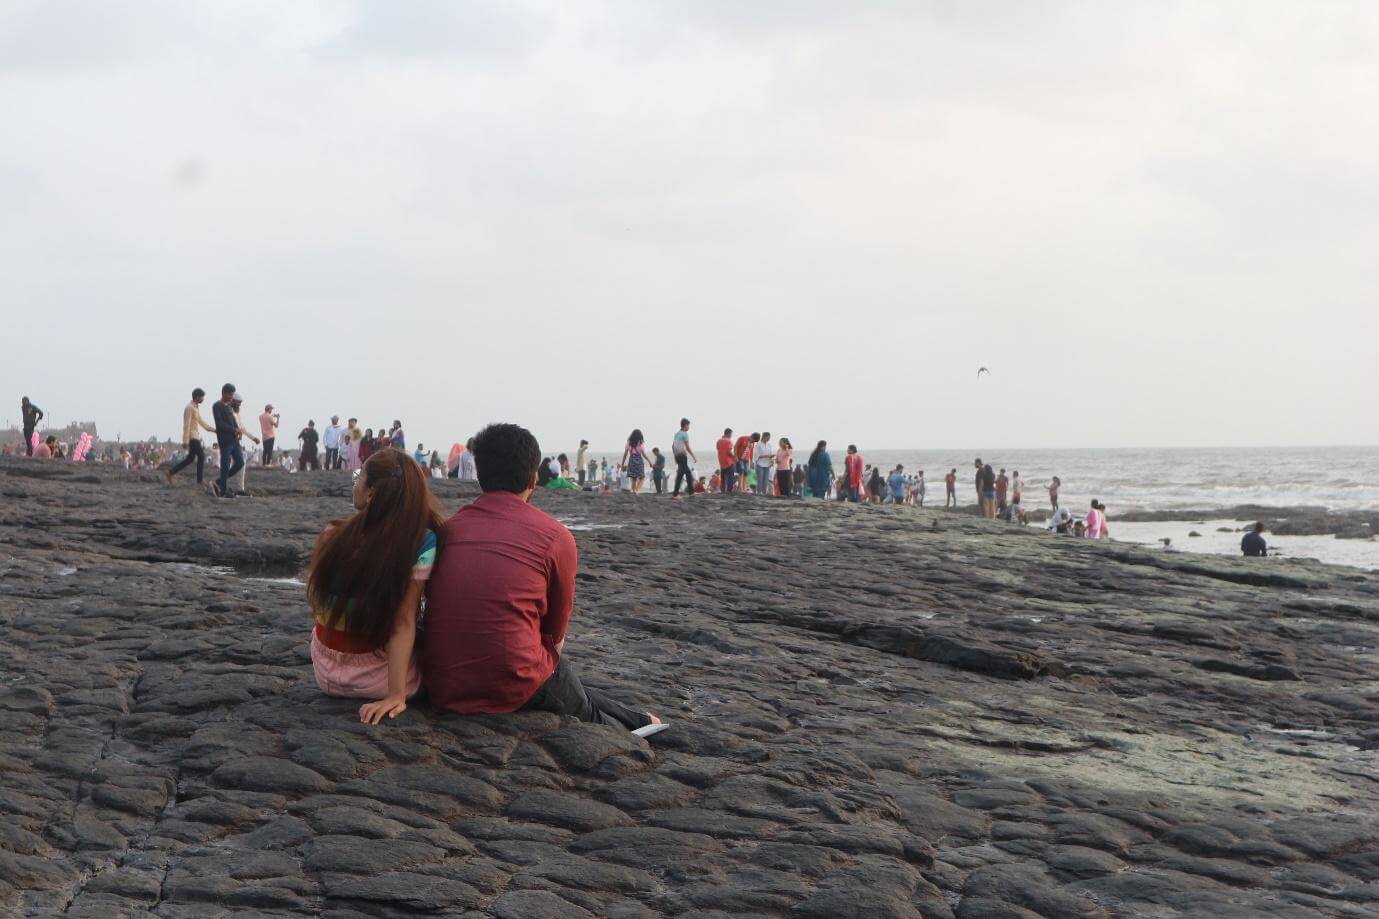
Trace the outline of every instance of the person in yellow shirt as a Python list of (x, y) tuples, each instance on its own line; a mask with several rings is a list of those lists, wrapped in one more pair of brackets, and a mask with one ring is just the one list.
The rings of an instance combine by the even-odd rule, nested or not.
[(181, 461), (165, 473), (166, 482), (171, 485), (173, 476), (194, 461), (196, 462), (196, 482), (202, 484), (206, 456), (200, 437), (200, 430), (215, 431), (214, 427), (208, 424), (200, 414), (200, 405), (204, 401), (205, 391), (198, 387), (193, 390), (192, 399), (183, 410), (183, 433), (182, 444), (187, 453)]

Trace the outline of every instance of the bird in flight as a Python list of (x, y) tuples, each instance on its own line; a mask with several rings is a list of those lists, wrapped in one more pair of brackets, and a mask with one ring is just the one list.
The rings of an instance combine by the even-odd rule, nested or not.
[(990, 375), (989, 369), (983, 366), (978, 369), (977, 374), (978, 379), (984, 373)]

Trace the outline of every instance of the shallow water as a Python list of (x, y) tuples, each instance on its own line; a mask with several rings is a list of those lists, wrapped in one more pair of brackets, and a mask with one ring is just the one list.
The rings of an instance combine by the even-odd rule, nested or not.
[[(1247, 525), (1239, 521), (1223, 520), (1148, 522), (1135, 523), (1111, 520), (1110, 526), (1113, 539), (1161, 547), (1160, 539), (1171, 539), (1171, 550), (1207, 554), (1239, 555), (1242, 532), (1235, 529)], [(1270, 555), (1295, 558), (1311, 558), (1330, 563), (1379, 570), (1379, 540), (1340, 540), (1328, 535), (1304, 536), (1283, 536), (1265, 533)], [(1217, 527), (1230, 527), (1232, 532), (1217, 532)], [(1190, 537), (1189, 532), (1199, 532), (1201, 537)]]

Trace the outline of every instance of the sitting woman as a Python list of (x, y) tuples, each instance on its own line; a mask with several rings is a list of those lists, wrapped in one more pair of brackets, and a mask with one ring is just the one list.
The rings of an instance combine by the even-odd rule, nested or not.
[(385, 450), (373, 453), (354, 477), (353, 502), (356, 512), (349, 518), (330, 522), (318, 537), (309, 572), (306, 592), (316, 620), (310, 651), (318, 684), (328, 696), (377, 699), (360, 708), (360, 720), (371, 725), (402, 713), (421, 685), (414, 654), (417, 618), (424, 588), (439, 550), (444, 521), (442, 509), (431, 492), (420, 467), (399, 451)]

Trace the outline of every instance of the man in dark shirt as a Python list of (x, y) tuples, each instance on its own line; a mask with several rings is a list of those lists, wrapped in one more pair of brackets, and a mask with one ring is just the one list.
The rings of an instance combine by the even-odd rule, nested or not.
[(222, 398), (212, 406), (213, 422), (220, 454), (220, 475), (217, 481), (216, 495), (225, 498), (230, 497), (228, 482), (243, 468), (244, 459), (240, 441), (239, 427), (235, 417), (233, 406), (236, 394), (236, 389), (233, 383), (225, 383), (222, 388)]
[(30, 401), (29, 397), (23, 396), (21, 400), (21, 408), (24, 448), (27, 456), (33, 456), (33, 448), (32, 439), (38, 423), (44, 416), (44, 412), (37, 406)]
[(1262, 521), (1256, 523), (1251, 531), (1247, 532), (1242, 539), (1241, 547), (1244, 557), (1267, 557), (1267, 546), (1262, 534), (1266, 530)]
[(457, 511), (446, 524), (441, 551), (427, 588), (426, 635), (419, 664), (433, 706), (459, 714), (541, 710), (649, 734), (659, 718), (622, 704), (599, 691), (584, 687), (562, 653), (573, 604), (578, 556), (574, 538), (566, 527), (528, 503), (536, 484), (541, 455), (537, 441), (528, 430), (513, 424), (492, 424), (476, 435), (473, 446), (482, 496)]

